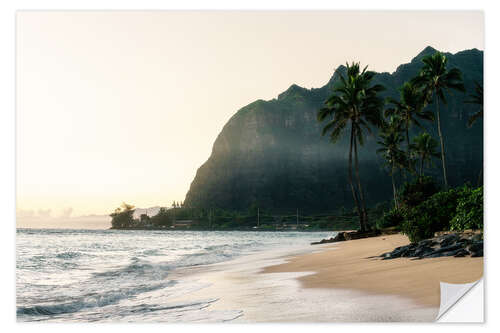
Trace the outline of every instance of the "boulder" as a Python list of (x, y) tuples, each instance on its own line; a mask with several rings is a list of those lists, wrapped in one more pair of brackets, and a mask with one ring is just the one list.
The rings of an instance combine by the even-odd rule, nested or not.
[(441, 247), (448, 247), (448, 246), (453, 244), (461, 238), (456, 234), (448, 234), (443, 236), (442, 237), (440, 244)]
[(483, 251), (483, 241), (481, 240), (482, 241), (472, 242), (472, 243), (469, 247), (469, 251), (474, 252), (478, 252), (479, 250)]

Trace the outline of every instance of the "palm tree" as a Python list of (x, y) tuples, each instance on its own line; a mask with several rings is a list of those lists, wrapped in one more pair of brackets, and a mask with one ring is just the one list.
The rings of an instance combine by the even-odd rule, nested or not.
[(392, 98), (387, 99), (389, 103), (394, 105), (394, 107), (390, 108), (385, 111), (385, 116), (388, 116), (397, 114), (404, 122), (404, 127), (406, 136), (407, 150), (408, 158), (410, 155), (410, 142), (409, 133), (410, 127), (414, 124), (421, 128), (422, 126), (417, 119), (418, 118), (425, 120), (434, 120), (432, 113), (428, 111), (423, 111), (425, 104), (425, 92), (420, 89), (410, 82), (405, 82), (401, 88), (399, 101)]
[(380, 134), (381, 140), (377, 141), (381, 148), (377, 149), (377, 153), (382, 155), (385, 158), (386, 162), (390, 169), (390, 173), (392, 181), (394, 204), (395, 202), (395, 207), (398, 207), (396, 186), (394, 176), (395, 171), (399, 168), (404, 167), (406, 158), (405, 157), (405, 153), (400, 149), (400, 145), (404, 140), (401, 129), (400, 120), (393, 117), (391, 117), (389, 122), (384, 127)]
[[(371, 71), (367, 71), (367, 66), (361, 72), (359, 63), (352, 63), (352, 65), (346, 64), (346, 72), (345, 76), (339, 72), (339, 82), (333, 87), (333, 93), (327, 100), (324, 107), (318, 112), (318, 121), (322, 122), (327, 118), (327, 123), (323, 129), (322, 134), (330, 133), (331, 142), (336, 142), (347, 128), (350, 133), (350, 137), (348, 167), (348, 178), (355, 204), (359, 214), (361, 231), (366, 231), (368, 219), (363, 191), (359, 175), (358, 150), (358, 143), (361, 147), (364, 142), (365, 132), (372, 133), (371, 125), (380, 126), (382, 122), (381, 112), (384, 102), (377, 94), (385, 88), (378, 84), (370, 85), (375, 73)], [(352, 160), (354, 154), (354, 166), (357, 182), (357, 191), (352, 179)]]
[(441, 128), (439, 106), (439, 101), (443, 102), (443, 104), (447, 104), (445, 96), (445, 92), (449, 93), (452, 89), (464, 92), (465, 90), (460, 70), (454, 68), (447, 70), (448, 59), (441, 52), (437, 52), (433, 55), (424, 57), (422, 60), (424, 64), (418, 76), (411, 81), (418, 87), (423, 88), (426, 93), (426, 98), (427, 102), (433, 101), (436, 106), (436, 111), (437, 125), (441, 148), (441, 157), (445, 187), (448, 188), (448, 184), (445, 157), (445, 147), (444, 140)]
[(423, 176), (423, 170), (425, 162), (429, 167), (432, 163), (432, 158), (434, 157), (438, 158), (441, 156), (437, 150), (438, 143), (428, 132), (424, 132), (419, 135), (415, 137), (411, 146), (412, 152), (418, 157), (420, 161), (420, 165), (419, 176)]
[(468, 121), (468, 127), (471, 127), (476, 120), (481, 117), (482, 119), (483, 115), (483, 86), (476, 82), (474, 82), (475, 84), (475, 89), (474, 94), (470, 95), (471, 99), (465, 101), (465, 103), (473, 104), (477, 104), (479, 106), (479, 110), (470, 117)]

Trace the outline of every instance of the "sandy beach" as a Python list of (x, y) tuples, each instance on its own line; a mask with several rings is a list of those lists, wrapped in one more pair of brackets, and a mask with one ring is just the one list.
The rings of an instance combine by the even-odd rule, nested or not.
[[(382, 260), (373, 257), (408, 243), (408, 238), (399, 234), (337, 243), (303, 247), (299, 249), (267, 252), (243, 257), (229, 262), (190, 269), (178, 272), (177, 278), (205, 283), (205, 287), (191, 293), (187, 298), (191, 300), (202, 299), (217, 299), (209, 307), (209, 311), (239, 313), (234, 322), (429, 322), (434, 321), (438, 313), (440, 296), (439, 282), (462, 283), (477, 281), (483, 274), (483, 258), (438, 258), (419, 260), (404, 259)], [(179, 300), (186, 300), (185, 295)]]
[(407, 258), (401, 258), (389, 260), (384, 260), (372, 257), (392, 250), (396, 247), (408, 244), (410, 240), (404, 235), (397, 234), (343, 242), (328, 246), (322, 253), (313, 253), (291, 258), (284, 264), (264, 268), (263, 273), (292, 272), (314, 271), (314, 274), (301, 277), (298, 279), (305, 288), (329, 288), (354, 289), (374, 294), (396, 295), (410, 298), (423, 305), (439, 307), (440, 297), (439, 282), (456, 283), (467, 283), (475, 281), (481, 278), (483, 274), (483, 257), (477, 258), (465, 257), (461, 258), (447, 257), (414, 260)]

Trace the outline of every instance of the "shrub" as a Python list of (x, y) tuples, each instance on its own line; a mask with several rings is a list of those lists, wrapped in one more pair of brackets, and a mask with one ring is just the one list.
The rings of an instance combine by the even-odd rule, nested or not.
[(452, 230), (460, 231), (470, 229), (474, 230), (483, 229), (483, 187), (472, 189), (467, 187), (463, 189), (462, 196), (459, 198), (456, 210), (456, 215), (452, 220), (450, 226)]
[(402, 232), (407, 235), (412, 243), (424, 239), (433, 237), (436, 231), (449, 230), (451, 220), (456, 214), (457, 203), (463, 192), (461, 189), (451, 189), (451, 190), (439, 192), (435, 194), (417, 206), (409, 210), (405, 220), (402, 225)]
[(421, 177), (410, 183), (406, 182), (400, 191), (399, 198), (402, 205), (409, 208), (417, 206), (426, 200), (439, 191), (439, 187), (438, 186), (432, 177), (425, 176)]
[(382, 229), (401, 225), (405, 218), (406, 212), (404, 209), (400, 208), (395, 208), (385, 213), (384, 212), (383, 216), (376, 221), (376, 226), (378, 229)]

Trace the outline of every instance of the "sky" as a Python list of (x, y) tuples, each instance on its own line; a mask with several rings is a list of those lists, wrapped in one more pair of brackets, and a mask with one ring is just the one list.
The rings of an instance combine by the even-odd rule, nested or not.
[(18, 222), (24, 219), (26, 225), (36, 225), (40, 220), (54, 219), (62, 221), (84, 215), (110, 213), (124, 201), (139, 207), (168, 206), (174, 201), (183, 201), (198, 168), (210, 155), (213, 143), (224, 125), (238, 109), (258, 99), (271, 100), (293, 84), (308, 88), (324, 86), (336, 68), (347, 61), (358, 61), (376, 71), (394, 72), (399, 64), (408, 62), (428, 45), (442, 51), (451, 52), (474, 48), (484, 50), (484, 17), (481, 11), (370, 11), (254, 11), (246, 12), (216, 11), (195, 12), (177, 11), (18, 11), (16, 19), (16, 192)]

